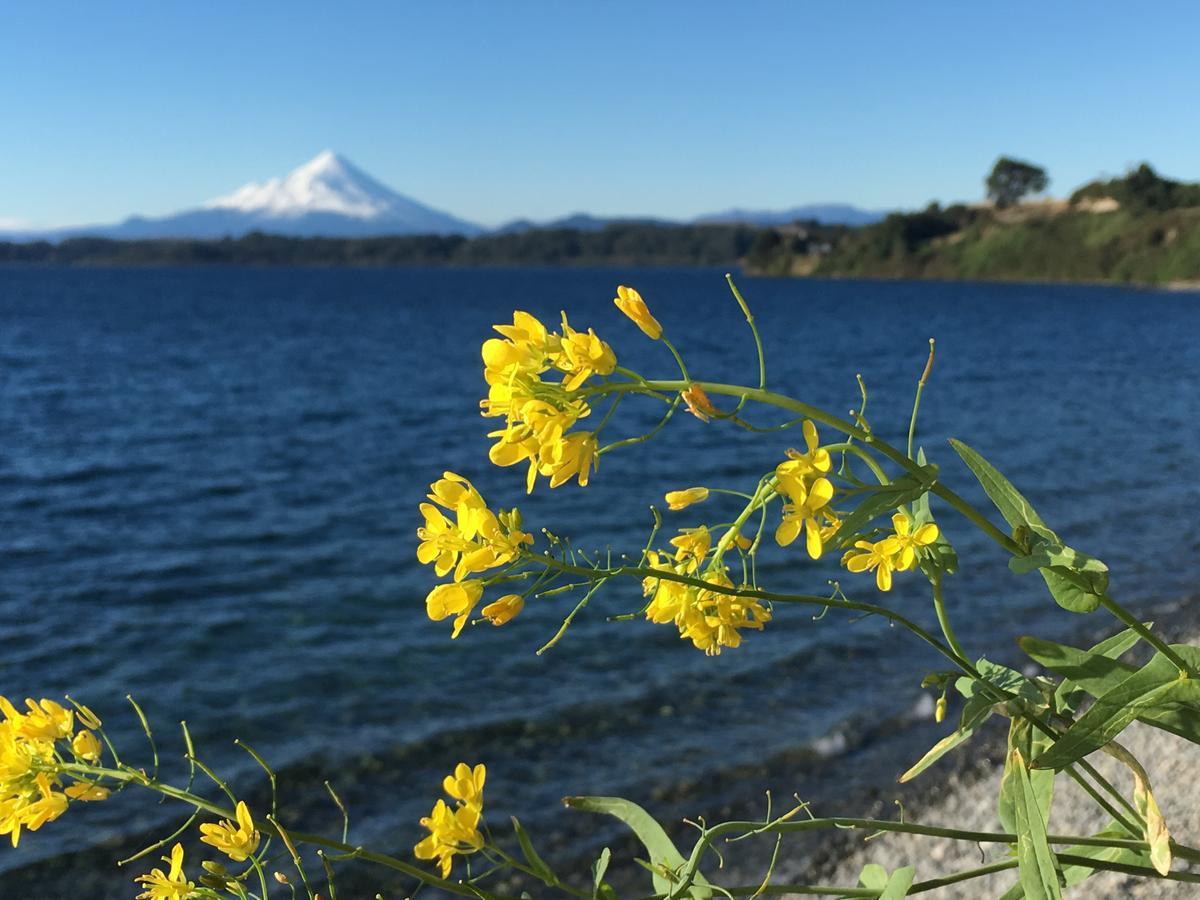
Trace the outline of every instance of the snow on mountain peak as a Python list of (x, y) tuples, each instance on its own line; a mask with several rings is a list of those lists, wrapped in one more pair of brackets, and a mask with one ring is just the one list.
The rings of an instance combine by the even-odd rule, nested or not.
[(223, 209), (285, 218), (296, 217), (312, 213), (332, 213), (362, 219), (373, 219), (392, 213), (404, 199), (370, 177), (332, 150), (325, 150), (284, 177), (246, 185), (229, 194), (203, 203), (205, 209)]

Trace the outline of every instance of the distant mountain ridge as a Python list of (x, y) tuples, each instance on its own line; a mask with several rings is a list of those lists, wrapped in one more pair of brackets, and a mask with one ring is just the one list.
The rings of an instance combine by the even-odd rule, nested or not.
[(542, 223), (520, 218), (492, 230), (432, 207), (390, 189), (334, 151), (326, 150), (285, 176), (249, 184), (193, 208), (162, 217), (131, 216), (119, 223), (55, 229), (37, 229), (16, 221), (0, 219), (0, 240), (59, 240), (84, 236), (118, 239), (201, 239), (238, 238), (255, 231), (284, 236), (342, 238), (413, 235), (441, 235), (520, 234), (531, 230), (560, 229), (594, 232), (615, 224), (640, 224), (666, 226), (694, 224), (744, 224), (762, 227), (787, 224), (799, 220), (812, 220), (831, 225), (864, 225), (878, 221), (884, 215), (844, 204), (806, 205), (780, 211), (733, 209), (685, 221), (649, 216), (600, 217), (582, 212)]
[(388, 188), (333, 151), (326, 150), (284, 177), (246, 185), (231, 193), (206, 202), (198, 208), (159, 218), (133, 216), (118, 224), (61, 229), (41, 236), (59, 239), (83, 235), (121, 239), (179, 238), (183, 239), (239, 237), (255, 231), (298, 237), (357, 237), (422, 234), (474, 236), (485, 231), (481, 226), (428, 206)]
[(748, 224), (766, 227), (785, 225), (797, 221), (815, 221), (825, 225), (845, 225), (855, 227), (872, 224), (885, 218), (888, 213), (884, 211), (865, 210), (848, 204), (829, 203), (803, 205), (780, 211), (754, 210), (735, 208), (722, 212), (699, 217), (694, 221), (699, 224), (717, 223), (726, 224)]

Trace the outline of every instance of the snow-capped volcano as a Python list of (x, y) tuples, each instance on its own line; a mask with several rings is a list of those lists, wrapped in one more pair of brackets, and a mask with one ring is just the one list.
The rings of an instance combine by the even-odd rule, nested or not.
[(117, 225), (80, 229), (71, 229), (71, 233), (121, 238), (198, 238), (237, 237), (254, 231), (295, 236), (351, 237), (414, 234), (477, 234), (483, 231), (481, 227), (415, 201), (388, 188), (333, 151), (325, 151), (282, 178), (248, 184), (230, 194), (208, 201), (196, 209), (161, 218), (132, 217)]
[(334, 152), (326, 150), (284, 177), (247, 185), (230, 194), (204, 203), (203, 208), (233, 210), (248, 214), (292, 218), (314, 213), (331, 213), (359, 219), (408, 219), (415, 223), (445, 216), (389, 189)]

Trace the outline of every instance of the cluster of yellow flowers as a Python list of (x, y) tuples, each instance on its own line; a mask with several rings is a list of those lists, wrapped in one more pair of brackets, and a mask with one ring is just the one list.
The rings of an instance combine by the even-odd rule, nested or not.
[[(428, 497), (432, 502), (419, 505), (425, 524), (417, 530), (419, 541), (417, 556), (421, 563), (433, 565), (439, 577), (453, 572), (453, 581), (435, 586), (426, 599), (427, 614), (435, 622), (454, 615), (452, 637), (457, 637), (483, 595), (484, 581), (466, 576), (506, 565), (518, 557), (523, 547), (533, 543), (532, 536), (522, 531), (519, 510), (492, 512), (480, 494), (467, 479), (452, 472), (445, 472), (442, 478), (431, 484)], [(503, 597), (483, 609), (483, 614), (497, 626), (512, 619), (523, 608), (523, 599), (516, 594)], [(453, 513), (453, 522), (443, 511)]]
[(453, 773), (443, 780), (443, 790), (456, 802), (453, 807), (441, 799), (437, 800), (429, 816), (421, 819), (419, 823), (431, 833), (414, 847), (414, 855), (421, 860), (437, 859), (443, 879), (449, 876), (454, 855), (470, 855), (483, 847), (484, 839), (478, 827), (482, 817), (483, 798), (482, 794), (486, 776), (486, 768), (482, 763), (472, 767), (460, 762)]
[(825, 544), (839, 528), (840, 522), (830, 506), (835, 490), (831, 481), (825, 476), (831, 470), (831, 457), (829, 451), (820, 447), (817, 430), (813, 422), (807, 420), (801, 425), (807, 449), (804, 453), (790, 448), (787, 452), (788, 459), (776, 467), (776, 491), (785, 499), (782, 518), (775, 535), (777, 543), (781, 546), (788, 546), (804, 531), (806, 539), (806, 548), (811, 558), (818, 559), (823, 553)]
[[(201, 841), (218, 849), (235, 862), (243, 862), (255, 854), (260, 844), (261, 836), (244, 801), (238, 801), (235, 811), (235, 821), (225, 820), (218, 823), (206, 823), (199, 826)], [(167, 871), (157, 868), (134, 879), (146, 889), (138, 895), (138, 900), (184, 900), (196, 896), (209, 896), (211, 892), (199, 891), (183, 870), (184, 848), (177, 842), (168, 855), (161, 860), (169, 865)], [(212, 873), (223, 872), (223, 868), (207, 861), (204, 866)]]
[(892, 584), (892, 572), (907, 571), (915, 567), (919, 548), (928, 546), (937, 540), (939, 534), (938, 525), (931, 523), (923, 524), (914, 531), (909, 517), (899, 512), (892, 517), (894, 534), (875, 542), (860, 540), (844, 556), (842, 562), (850, 572), (875, 571), (878, 590), (885, 592), (890, 591)]
[[(532, 492), (538, 474), (548, 478), (552, 489), (575, 477), (585, 487), (596, 462), (597, 437), (589, 431), (567, 433), (592, 410), (578, 391), (592, 375), (608, 376), (616, 369), (616, 358), (610, 346), (599, 338), (591, 328), (585, 333), (571, 328), (563, 312), (561, 334), (549, 331), (536, 317), (524, 311), (514, 311), (513, 324), (494, 326), (503, 337), (489, 339), (483, 345), (484, 377), (489, 386), (488, 397), (480, 402), (484, 417), (505, 417), (505, 427), (488, 434), (497, 440), (488, 453), (493, 464), (506, 467), (528, 460), (527, 491)], [(543, 380), (542, 375), (552, 371), (562, 375), (560, 384)]]
[[(643, 580), (643, 594), (652, 598), (645, 611), (648, 621), (660, 624), (674, 622), (682, 638), (691, 640), (694, 646), (709, 655), (718, 655), (723, 647), (738, 647), (741, 642), (740, 629), (762, 630), (764, 623), (770, 620), (772, 614), (758, 599), (727, 592), (708, 589), (696, 584), (649, 576)], [(676, 549), (673, 555), (650, 551), (647, 561), (651, 569), (683, 575), (720, 588), (733, 588), (726, 566), (715, 558), (706, 568), (705, 563), (712, 545), (711, 536), (706, 526), (695, 530), (682, 532), (670, 542)]]
[(90, 711), (81, 710), (78, 717), (84, 727), (76, 732), (76, 713), (51, 700), (26, 700), (27, 712), (19, 712), (8, 699), (0, 696), (0, 708), (5, 718), (0, 724), (0, 835), (9, 835), (13, 846), (17, 847), (22, 830), (36, 831), (44, 824), (58, 818), (66, 811), (71, 800), (98, 801), (108, 798), (108, 790), (84, 779), (75, 779), (63, 788), (62, 764), (66, 761), (94, 763), (101, 757), (101, 744), (91, 730), (101, 725)]

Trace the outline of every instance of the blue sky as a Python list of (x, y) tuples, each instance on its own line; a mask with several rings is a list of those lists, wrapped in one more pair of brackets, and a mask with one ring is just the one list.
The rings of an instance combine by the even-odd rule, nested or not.
[(61, 2), (10, 4), (0, 18), (0, 217), (55, 225), (113, 221), (132, 213), (165, 214), (289, 170), (329, 146), (400, 192), (486, 225), (521, 216), (546, 218), (577, 211), (683, 217), (734, 206), (781, 208), (807, 202), (844, 201), (871, 208), (915, 207), (932, 200), (978, 199), (984, 172), (1000, 152), (1029, 158), (1049, 168), (1053, 194), (1146, 158), (1167, 175), (1200, 180), (1199, 62), (1200, 4), (983, 3), (649, 2), (234, 3)]

